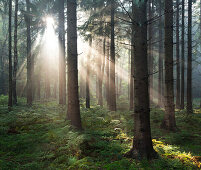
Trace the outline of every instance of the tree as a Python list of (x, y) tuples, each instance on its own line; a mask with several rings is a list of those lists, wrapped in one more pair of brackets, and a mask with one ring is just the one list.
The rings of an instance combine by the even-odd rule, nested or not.
[(68, 93), (67, 92), (68, 100), (67, 119), (71, 121), (72, 126), (76, 127), (78, 129), (82, 129), (80, 113), (79, 97), (78, 92), (78, 77), (77, 58), (78, 57), (77, 50), (77, 16), (76, 12), (77, 6), (77, 1), (67, 0), (67, 47), (68, 51), (67, 52), (68, 56), (67, 60), (68, 66), (68, 89), (67, 87)]
[(111, 60), (110, 63), (110, 91), (109, 89), (110, 95), (110, 102), (109, 109), (112, 111), (116, 111), (116, 96), (115, 79), (115, 39), (114, 41), (115, 35), (114, 29), (115, 23), (114, 19), (115, 11), (115, 4), (114, 0), (111, 0), (111, 39), (110, 54), (111, 58), (109, 59)]
[(176, 129), (175, 113), (174, 106), (174, 92), (173, 81), (174, 83), (173, 76), (173, 1), (171, 0), (166, 0), (165, 3), (165, 91), (164, 98), (165, 112), (164, 119), (162, 123), (161, 127), (168, 130), (175, 131)]
[(17, 68), (18, 64), (18, 51), (17, 49), (18, 39), (17, 35), (18, 31), (18, 0), (15, 0), (15, 23), (14, 38), (14, 63), (13, 78), (13, 97), (14, 101), (13, 99), (14, 104), (17, 104), (17, 99), (16, 84)]
[(25, 20), (27, 28), (27, 103), (29, 106), (32, 105), (32, 82), (33, 84), (32, 79), (32, 65), (31, 44), (31, 24), (30, 7), (30, 1), (28, 0), (26, 0), (27, 12), (25, 16)]
[(192, 102), (192, 0), (188, 0), (188, 55), (187, 72), (187, 112), (188, 114), (192, 114), (193, 113)]
[(12, 89), (12, 27), (11, 29), (12, 25), (12, 0), (9, 0), (9, 91), (8, 106), (9, 111), (13, 105), (12, 96), (13, 98)]
[(159, 72), (158, 87), (158, 104), (161, 108), (162, 104), (163, 96), (162, 92), (163, 80), (162, 82), (163, 72), (163, 56), (162, 52), (163, 52), (162, 31), (162, 17), (161, 19), (162, 12), (161, 7), (162, 9), (161, 0), (159, 0), (159, 17), (160, 15), (159, 22), (159, 50), (158, 48), (159, 52)]
[(88, 39), (89, 43), (89, 52), (87, 56), (87, 64), (86, 79), (86, 108), (90, 108), (90, 90), (89, 86), (90, 76), (90, 59), (91, 55), (92, 41), (92, 36), (90, 33), (89, 37), (89, 41)]
[(184, 73), (185, 62), (184, 51), (185, 46), (184, 39), (185, 23), (184, 25), (185, 17), (184, 19), (185, 15), (184, 16), (185, 12), (184, 0), (182, 0), (182, 28), (181, 43), (181, 56), (182, 60), (181, 65), (181, 109), (184, 109), (184, 100), (185, 88)]
[(129, 109), (130, 111), (134, 109), (134, 33), (132, 33), (131, 42), (131, 62), (130, 60), (131, 64), (131, 68), (130, 79), (130, 102)]
[(134, 107), (134, 129), (133, 148), (125, 155), (127, 156), (139, 159), (151, 159), (155, 157), (156, 153), (153, 148), (151, 136), (150, 121), (150, 111), (148, 83), (148, 76), (147, 53), (147, 28), (146, 5), (146, 1), (133, 0), (133, 18), (132, 20), (133, 24), (134, 40), (134, 54), (135, 58), (134, 63), (134, 92), (135, 90), (134, 97), (135, 104)]
[(64, 0), (60, 0), (59, 3), (59, 36), (59, 69), (59, 104), (66, 104), (66, 69), (65, 52), (65, 28), (64, 23), (65, 25), (64, 7)]
[(181, 96), (180, 91), (180, 43), (179, 28), (179, 0), (177, 0), (176, 3), (176, 10), (177, 8), (176, 15), (176, 56), (177, 72), (176, 87), (176, 108), (179, 109), (180, 109), (180, 101), (181, 103), (180, 96)]

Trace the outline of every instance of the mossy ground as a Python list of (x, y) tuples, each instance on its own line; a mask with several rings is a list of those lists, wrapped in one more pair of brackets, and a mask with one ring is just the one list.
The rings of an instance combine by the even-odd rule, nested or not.
[(142, 169), (199, 169), (201, 165), (201, 111), (197, 109), (196, 114), (187, 117), (185, 111), (176, 111), (176, 117), (177, 125), (179, 129), (176, 133), (171, 133), (159, 128), (164, 114), (162, 110), (158, 109), (152, 109), (151, 114), (152, 135), (154, 148), (159, 154), (159, 158), (151, 161), (137, 161), (122, 157), (130, 148), (132, 144), (133, 124), (132, 112), (126, 111), (127, 106), (124, 100), (119, 101), (120, 111), (110, 113), (107, 109), (94, 106), (90, 109), (86, 109), (81, 105), (82, 122), (84, 131), (80, 132), (73, 130), (65, 120), (66, 112), (66, 108), (58, 105), (56, 101), (41, 102), (37, 102), (31, 107), (26, 107), (24, 99), (20, 99), (18, 106), (15, 106), (11, 112), (7, 112), (7, 97), (1, 95), (0, 100), (0, 170), (19, 169), (35, 170), (40, 169), (70, 169), (74, 170), (81, 169), (107, 169), (111, 170)]

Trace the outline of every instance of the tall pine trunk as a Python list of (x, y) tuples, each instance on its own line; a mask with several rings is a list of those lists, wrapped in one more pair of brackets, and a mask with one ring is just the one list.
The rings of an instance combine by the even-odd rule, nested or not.
[(15, 23), (14, 38), (14, 63), (13, 78), (13, 103), (16, 104), (17, 104), (17, 99), (16, 84), (17, 73), (18, 57), (18, 52), (17, 48), (18, 38), (17, 40), (18, 36), (17, 38), (18, 28), (18, 0), (15, 0)]
[(161, 0), (159, 0), (159, 17), (160, 15), (159, 22), (159, 72), (158, 87), (158, 104), (161, 108), (162, 104), (163, 97), (162, 93), (162, 89), (163, 81), (162, 83), (163, 69), (163, 56), (162, 51), (163, 53), (162, 49), (163, 47), (162, 42), (163, 44), (162, 37), (162, 17), (161, 19), (162, 12), (161, 7), (162, 9)]
[(179, 28), (179, 0), (176, 1), (176, 7), (177, 5), (176, 10), (177, 8), (176, 17), (176, 61), (177, 71), (176, 86), (176, 108), (179, 109), (180, 109), (180, 101), (181, 103), (180, 96), (181, 98), (180, 89), (180, 43)]
[(185, 17), (184, 13), (185, 15), (185, 10), (184, 1), (186, 0), (182, 0), (182, 28), (181, 43), (181, 59), (182, 57), (181, 66), (181, 109), (184, 109), (184, 102), (185, 86), (185, 82), (184, 77), (185, 71), (184, 66), (185, 68), (185, 59), (184, 54), (185, 56), (184, 51), (185, 45), (183, 44), (185, 44), (184, 40), (185, 32), (185, 18), (183, 17)]
[(89, 86), (90, 82), (89, 83), (90, 79), (90, 59), (91, 55), (92, 41), (92, 37), (90, 34), (89, 41), (89, 52), (87, 56), (87, 65), (86, 80), (86, 108), (90, 108), (90, 84)]
[(110, 60), (109, 62), (110, 58), (110, 50), (109, 45), (109, 41), (107, 38), (106, 49), (106, 77), (105, 81), (106, 93), (106, 99), (108, 107), (109, 105), (109, 100), (110, 102), (109, 97), (109, 76), (110, 72), (109, 74), (110, 69), (109, 71), (109, 66)]
[(33, 84), (32, 79), (32, 66), (33, 62), (32, 64), (31, 51), (31, 31), (30, 24), (31, 26), (30, 10), (30, 1), (28, 0), (26, 0), (27, 12), (27, 14), (25, 18), (26, 19), (27, 33), (27, 103), (29, 106), (32, 105), (32, 82)]
[(114, 0), (111, 0), (111, 45), (110, 54), (111, 58), (110, 65), (110, 91), (109, 89), (110, 93), (110, 104), (109, 109), (112, 111), (116, 111), (116, 95), (115, 78), (115, 39), (114, 41), (115, 35), (114, 29), (115, 23), (114, 19), (115, 11), (115, 4)]
[[(134, 32), (132, 32), (131, 43), (131, 59), (130, 63), (131, 61), (130, 72), (130, 96), (129, 94), (130, 98), (130, 102), (129, 109), (130, 111), (134, 109)], [(133, 23), (132, 26), (133, 27), (134, 27)], [(132, 31), (134, 30), (133, 28)]]
[(12, 91), (12, 0), (9, 0), (9, 31), (8, 29), (9, 33), (9, 91), (8, 106), (9, 111), (13, 105), (12, 96), (13, 98)]
[(193, 113), (192, 102), (192, 0), (188, 0), (188, 55), (187, 72), (187, 112), (188, 114), (192, 114)]
[(150, 111), (148, 83), (148, 76), (147, 53), (147, 28), (146, 5), (146, 1), (142, 1), (134, 0), (133, 3), (133, 20), (134, 28), (133, 26), (134, 36), (134, 54), (135, 58), (134, 65), (135, 70), (134, 75), (134, 101), (136, 101), (134, 107), (134, 131), (133, 148), (125, 156), (132, 157), (138, 159), (152, 159), (157, 155), (153, 148), (152, 140), (151, 136), (150, 119)]
[(153, 62), (152, 41), (153, 37), (152, 24), (151, 22), (152, 18), (152, 7), (153, 3), (152, 0), (150, 0), (148, 1), (149, 7), (148, 11), (149, 15), (149, 21), (150, 21), (148, 29), (149, 36), (148, 41), (149, 42), (148, 47), (149, 67), (149, 74), (150, 74), (149, 79), (149, 83), (150, 99), (151, 103), (153, 103), (153, 73), (152, 75), (153, 71)]
[(68, 59), (68, 82), (68, 86), (67, 91), (68, 101), (67, 118), (71, 123), (71, 125), (78, 129), (82, 129), (80, 111), (79, 99), (78, 88), (78, 63), (77, 44), (77, 1), (67, 0), (67, 45), (68, 53), (67, 51), (68, 56), (67, 61)]
[(65, 28), (64, 23), (65, 25), (64, 7), (64, 0), (60, 0), (59, 3), (59, 104), (65, 105), (66, 103), (66, 69), (65, 52)]
[(166, 0), (165, 3), (165, 90), (164, 98), (165, 112), (164, 119), (162, 123), (161, 127), (168, 130), (175, 131), (176, 129), (175, 113), (174, 106), (174, 89), (173, 85), (174, 81), (173, 74), (173, 1), (171, 0)]

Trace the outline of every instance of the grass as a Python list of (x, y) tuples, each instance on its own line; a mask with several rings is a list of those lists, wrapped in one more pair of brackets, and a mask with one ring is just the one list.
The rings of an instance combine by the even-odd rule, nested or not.
[(109, 169), (107, 170), (141, 169), (199, 169), (201, 165), (201, 111), (197, 109), (195, 114), (189, 117), (186, 116), (185, 111), (181, 111), (176, 112), (177, 125), (180, 130), (176, 133), (170, 133), (164, 130), (160, 129), (160, 124), (163, 118), (163, 111), (158, 109), (152, 109), (151, 114), (152, 135), (154, 148), (159, 154), (159, 158), (150, 162), (145, 160), (143, 161), (137, 161), (130, 159), (124, 158), (123, 154), (129, 150), (132, 144), (133, 124), (132, 112), (125, 111), (126, 101), (118, 101), (122, 103), (120, 111), (110, 113), (107, 109), (94, 106), (90, 109), (83, 108), (84, 104), (81, 105), (82, 124), (84, 128), (84, 132), (77, 132), (70, 127), (69, 123), (65, 121), (66, 112), (66, 108), (58, 105), (55, 101), (36, 103), (31, 107), (25, 106), (25, 99), (19, 99), (19, 104), (13, 108), (11, 112), (7, 112), (7, 96), (0, 96), (0, 170), (19, 169), (35, 170), (40, 169), (69, 169), (73, 170), (90, 169)]

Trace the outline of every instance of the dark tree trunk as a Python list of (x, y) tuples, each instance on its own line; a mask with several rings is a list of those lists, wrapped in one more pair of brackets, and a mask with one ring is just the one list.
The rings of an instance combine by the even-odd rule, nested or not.
[(115, 39), (114, 41), (115, 35), (114, 28), (115, 24), (114, 22), (115, 8), (115, 4), (114, 0), (111, 0), (111, 48), (110, 52), (111, 57), (110, 66), (110, 104), (109, 109), (112, 111), (116, 111), (116, 95), (115, 78)]
[(30, 26), (31, 22), (30, 13), (30, 1), (28, 0), (26, 0), (27, 12), (27, 14), (25, 18), (26, 19), (27, 33), (27, 103), (30, 107), (32, 104), (32, 82), (33, 84), (32, 79), (32, 66), (33, 62), (32, 64), (31, 45), (31, 30)]
[(86, 108), (90, 108), (90, 85), (88, 84), (90, 84), (89, 80), (90, 82), (90, 60), (91, 54), (92, 42), (92, 38), (90, 34), (89, 43), (89, 53), (87, 57), (87, 65), (86, 80)]
[[(163, 47), (162, 42), (163, 44), (162, 37), (162, 19), (160, 16), (159, 21), (159, 72), (158, 87), (158, 104), (161, 108), (162, 104), (163, 97), (162, 93), (162, 89), (163, 81), (162, 83), (163, 69), (163, 60), (162, 51), (163, 53), (162, 49)], [(162, 6), (161, 4), (161, 0), (159, 0), (159, 16), (163, 15), (162, 14), (161, 10)]]
[(192, 114), (193, 113), (192, 102), (192, 0), (188, 0), (188, 56), (187, 73), (187, 112), (188, 114)]
[(12, 96), (13, 98), (12, 93), (12, 0), (9, 0), (9, 91), (8, 106), (9, 111), (13, 105)]
[(65, 25), (64, 7), (64, 0), (60, 0), (59, 3), (59, 46), (60, 44), (59, 51), (59, 104), (65, 105), (66, 103), (66, 69), (65, 52), (65, 28), (64, 23)]
[(182, 0), (182, 28), (181, 43), (181, 56), (182, 60), (181, 65), (181, 109), (184, 109), (184, 102), (185, 86), (184, 76), (185, 72), (184, 74), (185, 68), (184, 70), (185, 64), (184, 49), (185, 48), (184, 41), (185, 31), (184, 33), (185, 29), (185, 17), (184, 19), (185, 15), (184, 16), (185, 12), (184, 0)]
[(151, 135), (150, 120), (150, 112), (148, 82), (148, 76), (147, 53), (147, 28), (146, 5), (146, 1), (142, 1), (134, 0), (133, 3), (133, 18), (134, 44), (134, 54), (135, 58), (134, 65), (134, 92), (135, 90), (134, 97), (135, 104), (134, 107), (134, 132), (133, 147), (130, 152), (125, 155), (131, 157), (138, 159), (152, 159), (157, 155), (153, 148)]
[[(132, 31), (131, 46), (131, 65), (130, 69), (131, 67), (130, 78), (130, 104), (129, 109), (130, 111), (134, 109), (134, 34)], [(134, 30), (133, 28), (132, 30)]]
[(174, 91), (173, 82), (174, 84), (173, 75), (173, 1), (171, 0), (166, 0), (165, 3), (165, 92), (164, 96), (165, 114), (164, 119), (162, 123), (161, 127), (168, 130), (175, 131), (176, 129), (175, 113), (174, 106)]
[(68, 89), (67, 87), (68, 93), (67, 91), (68, 101), (67, 118), (75, 128), (80, 129), (82, 129), (80, 113), (79, 97), (78, 90), (78, 64), (77, 57), (78, 59), (77, 48), (77, 16), (76, 12), (77, 6), (77, 1), (67, 0), (67, 39), (68, 59), (68, 82)]
[(176, 108), (179, 109), (180, 109), (180, 100), (181, 102), (180, 98), (181, 94), (180, 93), (180, 44), (179, 29), (179, 0), (177, 0), (176, 3), (177, 8), (175, 9), (177, 9), (176, 16), (176, 56), (177, 72), (176, 87)]
[(18, 58), (18, 52), (17, 48), (18, 38), (17, 40), (18, 36), (17, 38), (18, 24), (18, 0), (15, 0), (15, 23), (14, 38), (14, 63), (13, 78), (13, 102), (16, 106), (17, 102), (17, 98), (16, 85), (17, 72)]

